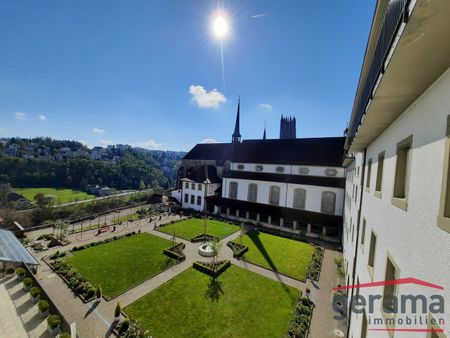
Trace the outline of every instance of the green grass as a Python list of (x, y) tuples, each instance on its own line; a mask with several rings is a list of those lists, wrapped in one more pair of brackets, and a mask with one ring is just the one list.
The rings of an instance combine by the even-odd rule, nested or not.
[(95, 196), (78, 190), (63, 188), (16, 188), (13, 190), (17, 193), (23, 195), (27, 199), (34, 202), (34, 198), (36, 194), (42, 192), (47, 196), (49, 195), (54, 196), (56, 204), (60, 204), (95, 198)]
[(295, 289), (271, 280), (239, 267), (233, 265), (213, 283), (210, 277), (191, 268), (185, 271), (153, 291), (125, 308), (125, 312), (144, 327), (155, 338), (189, 337), (204, 338), (236, 337), (243, 338), (250, 337), (267, 338), (282, 337), (286, 333), (288, 326), (299, 291)]
[(133, 236), (92, 247), (79, 251), (74, 252), (74, 256), (67, 258), (65, 261), (95, 286), (101, 285), (105, 296), (112, 297), (117, 296), (131, 287), (140, 283), (164, 270), (175, 262), (163, 254), (163, 250), (173, 245), (172, 242), (147, 233), (141, 233)]
[[(164, 226), (159, 228), (158, 230), (167, 234), (172, 235), (175, 227), (175, 236), (188, 240), (199, 235), (203, 234), (204, 230), (204, 219), (191, 218), (172, 224), (168, 224)], [(214, 236), (218, 237), (222, 239), (226, 237), (239, 230), (238, 226), (215, 220), (207, 220), (207, 233)]]
[(249, 251), (244, 256), (245, 260), (294, 278), (300, 280), (305, 280), (312, 257), (315, 248), (309, 244), (272, 235), (254, 231), (246, 234), (243, 239), (243, 244), (249, 247)]

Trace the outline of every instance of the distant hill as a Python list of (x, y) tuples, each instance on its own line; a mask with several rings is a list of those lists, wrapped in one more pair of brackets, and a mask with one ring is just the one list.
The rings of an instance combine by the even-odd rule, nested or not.
[(138, 189), (144, 187), (154, 187), (169, 188), (174, 186), (178, 169), (185, 152), (150, 150), (123, 145), (108, 146), (107, 148), (97, 147), (90, 149), (80, 142), (67, 140), (56, 140), (49, 138), (2, 138), (0, 142), (0, 183), (9, 183), (15, 187), (67, 187), (84, 189), (86, 184), (100, 184), (119, 189)]

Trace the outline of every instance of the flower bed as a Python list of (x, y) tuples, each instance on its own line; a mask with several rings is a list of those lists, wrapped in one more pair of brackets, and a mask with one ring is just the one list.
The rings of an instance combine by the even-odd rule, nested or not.
[(227, 260), (223, 261), (213, 262), (194, 262), (193, 267), (193, 268), (210, 276), (215, 278), (217, 277), (229, 267), (231, 266), (231, 262)]
[(203, 234), (190, 239), (192, 243), (203, 242), (218, 242), (220, 239), (217, 237), (207, 234)]
[(71, 250), (72, 251), (77, 251), (85, 249), (91, 247), (106, 243), (108, 243), (115, 240), (121, 239), (127, 237), (129, 237), (136, 234), (136, 232), (135, 231), (122, 235), (118, 236), (114, 236), (110, 238), (103, 240), (83, 245), (78, 246), (74, 246)]
[(59, 259), (57, 259), (48, 263), (53, 270), (58, 274), (74, 293), (78, 296), (86, 303), (90, 301), (95, 298), (96, 290), (94, 286), (87, 281), (87, 279), (73, 269), (66, 263)]
[(183, 252), (184, 247), (185, 249), (185, 244), (183, 243), (179, 243), (174, 246), (170, 248), (164, 250), (163, 253), (168, 256), (168, 257), (173, 258), (180, 262), (180, 261), (184, 261), (186, 257)]
[(294, 310), (294, 313), (289, 325), (288, 333), (286, 334), (285, 338), (304, 338), (308, 337), (309, 330), (313, 311), (314, 305), (311, 300), (306, 297), (304, 297), (300, 296)]
[(239, 243), (229, 241), (227, 244), (228, 248), (229, 246), (233, 252), (233, 257), (238, 258), (238, 259), (244, 255), (249, 249), (248, 247), (243, 245)]
[(322, 264), (324, 253), (324, 249), (321, 247), (317, 246), (315, 249), (314, 254), (313, 252), (312, 260), (308, 269), (308, 278), (315, 281), (318, 281), (320, 277), (321, 266)]
[(125, 318), (119, 323), (115, 326), (114, 331), (118, 337), (125, 337), (148, 338), (152, 338), (152, 336), (150, 335), (148, 330), (144, 330), (138, 323), (128, 318)]

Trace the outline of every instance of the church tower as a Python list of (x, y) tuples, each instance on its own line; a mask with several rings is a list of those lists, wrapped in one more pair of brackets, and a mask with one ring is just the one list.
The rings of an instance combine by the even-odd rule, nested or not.
[(282, 115), (281, 117), (280, 124), (280, 139), (295, 139), (296, 137), (296, 118), (294, 117), (286, 117)]
[(240, 125), (240, 96), (238, 99), (237, 115), (236, 118), (235, 127), (234, 131), (232, 135), (232, 143), (239, 143), (241, 142)]

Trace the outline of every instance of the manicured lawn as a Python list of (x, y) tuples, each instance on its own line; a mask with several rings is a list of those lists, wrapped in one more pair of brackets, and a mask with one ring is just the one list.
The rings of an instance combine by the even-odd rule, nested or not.
[[(179, 237), (188, 240), (199, 235), (203, 234), (204, 230), (204, 219), (191, 218), (173, 224), (169, 224), (159, 228), (158, 230), (167, 234), (172, 235), (175, 227), (175, 230), (176, 237)], [(211, 235), (218, 237), (222, 239), (226, 237), (239, 230), (238, 226), (215, 220), (207, 220), (207, 228), (206, 232)]]
[(233, 265), (218, 278), (216, 285), (212, 283), (212, 279), (206, 275), (191, 268), (182, 273), (124, 309), (126, 313), (141, 324), (154, 338), (191, 337), (213, 338), (222, 337), (234, 337), (244, 338), (249, 337), (268, 338), (281, 337), (285, 334), (292, 315), (295, 302), (299, 294), (297, 290), (239, 267)]
[(90, 282), (95, 286), (101, 285), (105, 295), (111, 297), (117, 296), (131, 287), (138, 284), (162, 271), (175, 262), (163, 254), (163, 250), (173, 245), (172, 242), (147, 233), (141, 233), (133, 236), (92, 247), (79, 251), (74, 252), (74, 256), (67, 258), (66, 262), (70, 265)]
[(299, 280), (305, 280), (309, 265), (314, 251), (314, 247), (306, 243), (259, 232), (254, 231), (246, 234), (243, 239), (243, 244), (249, 247), (249, 251), (244, 255), (244, 259), (247, 261), (281, 273)]
[(13, 190), (17, 193), (23, 195), (27, 199), (34, 202), (34, 198), (37, 193), (42, 192), (47, 196), (48, 195), (54, 196), (56, 204), (60, 204), (82, 200), (90, 199), (95, 197), (95, 196), (78, 190), (61, 188), (16, 188)]

